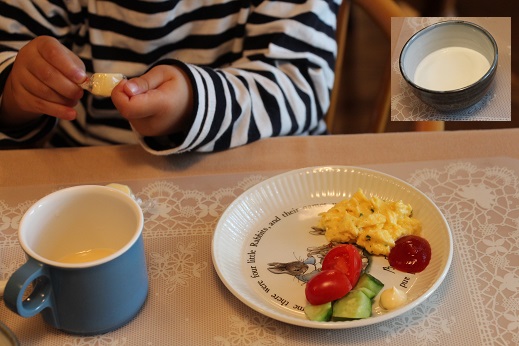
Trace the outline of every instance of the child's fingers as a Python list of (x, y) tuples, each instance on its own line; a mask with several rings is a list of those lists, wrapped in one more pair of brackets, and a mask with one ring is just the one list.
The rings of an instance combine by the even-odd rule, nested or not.
[(173, 77), (170, 74), (171, 68), (167, 66), (160, 65), (153, 68), (149, 71), (141, 76), (134, 78), (130, 79), (124, 86), (124, 91), (129, 97), (139, 95), (158, 88)]
[(51, 101), (58, 102), (51, 94), (56, 93), (61, 97), (66, 99), (77, 100), (82, 96), (82, 91), (78, 84), (86, 79), (86, 74), (84, 70), (84, 66), (80, 59), (55, 39), (51, 37), (42, 36), (35, 39), (21, 49), (13, 66), (12, 74), (16, 76), (15, 82), (25, 87), (34, 95)]
[(49, 65), (54, 67), (58, 71), (66, 78), (75, 84), (81, 84), (87, 77), (84, 65), (80, 58), (54, 38), (50, 37), (42, 37), (42, 38), (38, 45), (38, 49), (41, 55)]

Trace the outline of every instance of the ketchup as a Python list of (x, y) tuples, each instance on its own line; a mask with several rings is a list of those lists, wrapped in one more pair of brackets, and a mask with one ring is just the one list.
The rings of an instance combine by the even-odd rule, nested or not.
[(388, 257), (389, 264), (394, 268), (401, 271), (409, 273), (417, 273), (423, 271), (429, 264), (431, 257), (431, 247), (427, 240), (421, 237), (414, 235), (409, 235), (400, 238), (395, 242), (395, 246), (391, 250)]

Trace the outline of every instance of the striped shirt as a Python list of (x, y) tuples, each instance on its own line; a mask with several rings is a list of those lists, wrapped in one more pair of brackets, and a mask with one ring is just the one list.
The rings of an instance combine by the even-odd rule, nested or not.
[(47, 35), (55, 37), (84, 61), (88, 73), (101, 72), (122, 73), (130, 78), (141, 75), (155, 65), (170, 64), (178, 66), (186, 72), (194, 88), (194, 122), (186, 133), (157, 137), (143, 137), (133, 131), (128, 121), (118, 114), (110, 98), (97, 98), (86, 92), (77, 107), (78, 117), (75, 121), (64, 121), (46, 116), (15, 134), (0, 133), (0, 144), (34, 141), (52, 131), (49, 146), (77, 146), (140, 142), (148, 152), (161, 155), (191, 151), (217, 151), (246, 144), (263, 138), (275, 136), (325, 134), (326, 127), (323, 119), (329, 105), (334, 76), (336, 49), (335, 33), (337, 12), (341, 0), (195, 0), (0, 0), (0, 92), (3, 88), (18, 50), (36, 36)]

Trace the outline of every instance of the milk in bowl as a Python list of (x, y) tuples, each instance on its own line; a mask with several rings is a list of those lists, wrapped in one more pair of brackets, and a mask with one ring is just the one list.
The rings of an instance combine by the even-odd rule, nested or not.
[(431, 90), (444, 91), (462, 88), (477, 82), (490, 68), (490, 63), (482, 54), (472, 49), (464, 47), (447, 47), (433, 52), (426, 56), (417, 66), (414, 76), (414, 82), (418, 85)]

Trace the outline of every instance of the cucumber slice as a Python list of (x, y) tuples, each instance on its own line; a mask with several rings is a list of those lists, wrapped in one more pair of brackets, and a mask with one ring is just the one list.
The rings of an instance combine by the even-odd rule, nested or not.
[(325, 322), (330, 320), (332, 315), (332, 302), (322, 304), (318, 305), (313, 305), (309, 304), (304, 307), (304, 311), (309, 320), (316, 321), (321, 321)]
[(355, 289), (350, 291), (347, 295), (340, 299), (336, 301), (333, 305), (333, 311), (332, 316), (333, 320), (339, 321), (343, 320), (358, 319), (367, 318), (371, 316), (372, 312), (372, 304), (371, 300), (364, 292), (360, 290)]
[(384, 284), (380, 281), (371, 275), (367, 273), (363, 273), (359, 279), (355, 289), (360, 290), (365, 293), (368, 298), (372, 299), (381, 291), (384, 286)]

